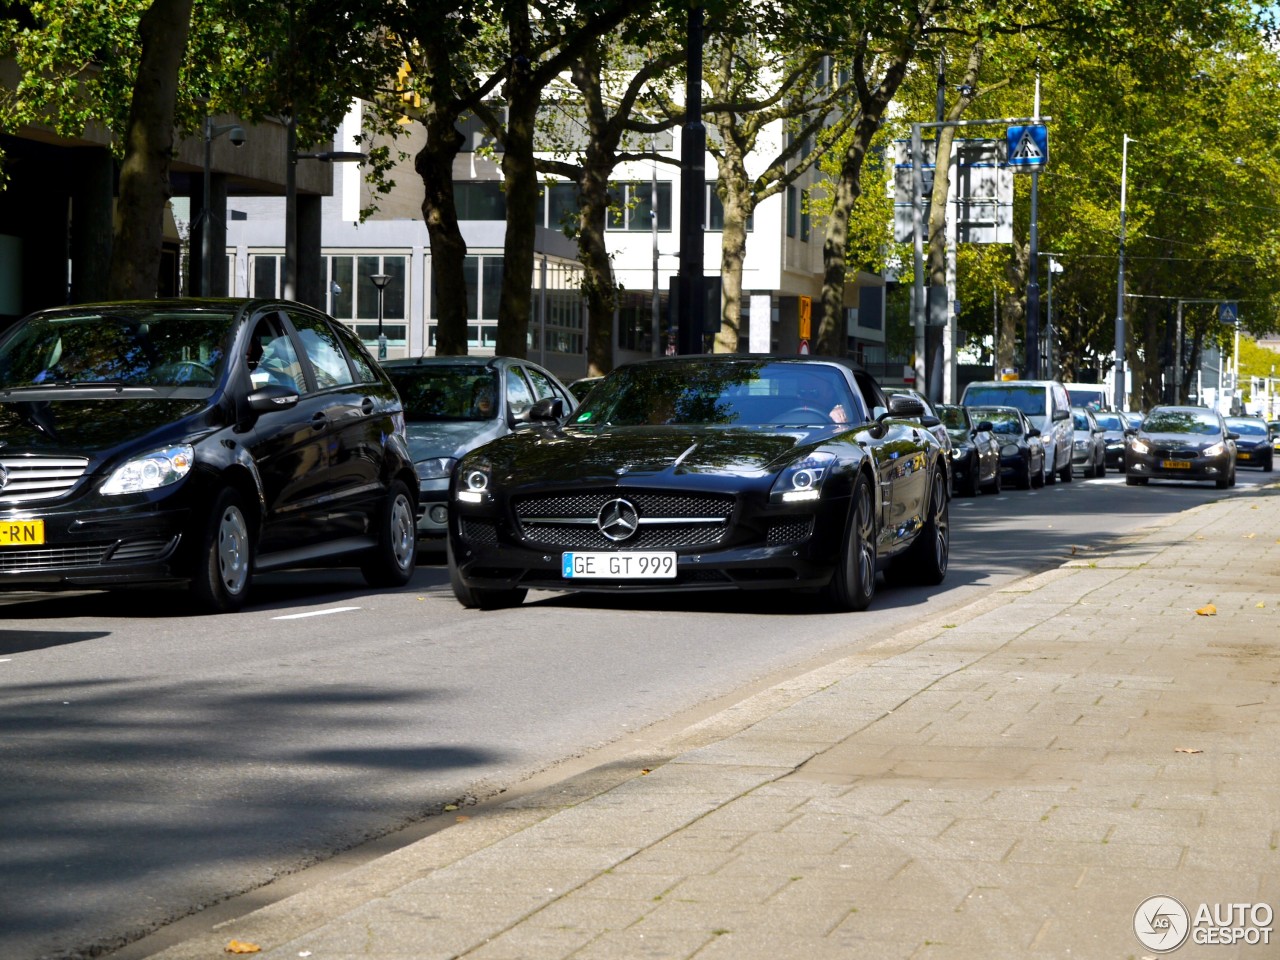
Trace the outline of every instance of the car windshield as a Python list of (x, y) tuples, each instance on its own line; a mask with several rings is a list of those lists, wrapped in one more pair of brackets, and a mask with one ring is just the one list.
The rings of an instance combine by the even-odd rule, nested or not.
[(1220, 432), (1220, 426), (1217, 418), (1207, 413), (1181, 410), (1156, 410), (1147, 415), (1142, 427), (1148, 433), (1179, 433), (1205, 435), (1212, 435)]
[(1265, 436), (1269, 433), (1264, 422), (1251, 419), (1243, 418), (1241, 419), (1227, 419), (1227, 424), (1230, 430), (1241, 435), (1258, 436)]
[(937, 415), (948, 431), (965, 431), (969, 428), (966, 422), (964, 408), (952, 405), (939, 405), (936, 410)]
[(1126, 419), (1117, 413), (1100, 412), (1094, 415), (1099, 423), (1105, 430), (1123, 431), (1128, 425)]
[(1071, 404), (1083, 407), (1091, 407), (1095, 409), (1103, 405), (1106, 398), (1105, 392), (1102, 388), (1068, 387), (1068, 393)]
[(34, 316), (14, 327), (0, 345), (0, 388), (106, 384), (130, 386), (212, 386), (221, 378), (234, 314), (228, 311), (139, 309), (125, 311), (60, 313)]
[(964, 400), (965, 406), (989, 405), (1012, 406), (1030, 416), (1043, 416), (1045, 412), (1047, 390), (1043, 387), (1008, 384), (991, 384), (982, 386), (970, 385), (966, 390)]
[(1021, 436), (1023, 432), (1020, 418), (1010, 411), (975, 409), (970, 411), (975, 420), (988, 421), (992, 424), (992, 433), (1009, 436)]
[(577, 410), (571, 421), (578, 425), (607, 424), (623, 426), (668, 424), (744, 426), (755, 425), (824, 425), (834, 422), (858, 423), (868, 419), (838, 366), (808, 362), (764, 361), (731, 361), (711, 363), (694, 359), (687, 361), (660, 361), (623, 366), (612, 372), (593, 389), (584, 405)]
[(486, 421), (498, 417), (496, 398), (498, 385), (497, 373), (489, 368), (472, 364), (389, 366), (384, 368), (391, 378), (402, 400), (407, 422), (437, 421)]

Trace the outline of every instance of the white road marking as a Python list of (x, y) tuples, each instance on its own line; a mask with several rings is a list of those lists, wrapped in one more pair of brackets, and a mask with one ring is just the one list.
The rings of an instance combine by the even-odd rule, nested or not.
[(363, 609), (359, 607), (339, 607), (296, 614), (273, 617), (272, 620), (287, 620), (307, 618)]

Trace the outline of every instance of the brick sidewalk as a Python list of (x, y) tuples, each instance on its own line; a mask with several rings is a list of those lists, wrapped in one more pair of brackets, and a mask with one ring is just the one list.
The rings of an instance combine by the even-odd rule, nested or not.
[[(831, 665), (770, 689), (684, 732), (663, 748), (521, 798), (156, 955), (164, 960), (210, 960), (233, 939), (261, 946), (264, 958), (419, 960), (464, 956), (473, 960), (684, 960), (822, 960), (826, 958), (1117, 958), (1155, 956), (1134, 934), (1135, 911), (1149, 896), (1174, 896), (1194, 914), (1199, 906), (1280, 901), (1280, 491), (1274, 487), (1190, 510), (1101, 554), (1025, 580)], [(1209, 945), (1186, 941), (1177, 958), (1280, 958), (1280, 938), (1267, 945)]]

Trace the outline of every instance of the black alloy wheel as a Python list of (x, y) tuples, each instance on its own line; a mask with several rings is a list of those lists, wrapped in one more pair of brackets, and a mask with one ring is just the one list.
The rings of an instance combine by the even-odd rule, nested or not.
[(941, 470), (934, 474), (930, 489), (930, 497), (925, 521), (916, 539), (901, 556), (894, 560), (892, 568), (895, 583), (912, 583), (924, 586), (934, 586), (942, 583), (945, 578), (949, 563), (949, 500), (946, 494), (946, 483)]
[(865, 610), (873, 600), (876, 588), (877, 556), (874, 501), (871, 484), (865, 473), (860, 473), (854, 484), (842, 547), (833, 576), (827, 587), (827, 596), (833, 607), (842, 612), (854, 612)]

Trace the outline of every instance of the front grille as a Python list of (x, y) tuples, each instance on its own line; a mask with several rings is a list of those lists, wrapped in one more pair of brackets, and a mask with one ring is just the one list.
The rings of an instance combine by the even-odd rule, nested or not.
[[(729, 496), (672, 494), (667, 492), (611, 491), (529, 498), (516, 503), (514, 507), (521, 536), (530, 544), (563, 549), (670, 549), (682, 547), (704, 547), (716, 544), (725, 536), (735, 499)], [(608, 539), (598, 528), (597, 519), (602, 508), (610, 501), (624, 498), (636, 508), (639, 526), (635, 534), (621, 542)]]
[(100, 565), (109, 546), (103, 545), (73, 547), (42, 547), (20, 550), (0, 550), (0, 573), (11, 572), (23, 572), (72, 567), (90, 567)]
[(494, 522), (481, 520), (463, 519), (461, 527), (462, 536), (466, 541), (480, 545), (491, 546), (497, 544), (497, 528)]
[(18, 457), (0, 457), (0, 463), (5, 481), (0, 488), (0, 504), (20, 503), (56, 497), (71, 489), (87, 470), (88, 460), (84, 458), (33, 456)]
[(805, 540), (812, 534), (814, 520), (813, 516), (801, 519), (775, 522), (768, 528), (767, 541), (770, 545), (799, 542)]
[(134, 563), (160, 559), (170, 552), (171, 548), (177, 543), (177, 536), (166, 539), (156, 539), (121, 543), (110, 553), (109, 562), (118, 563)]

